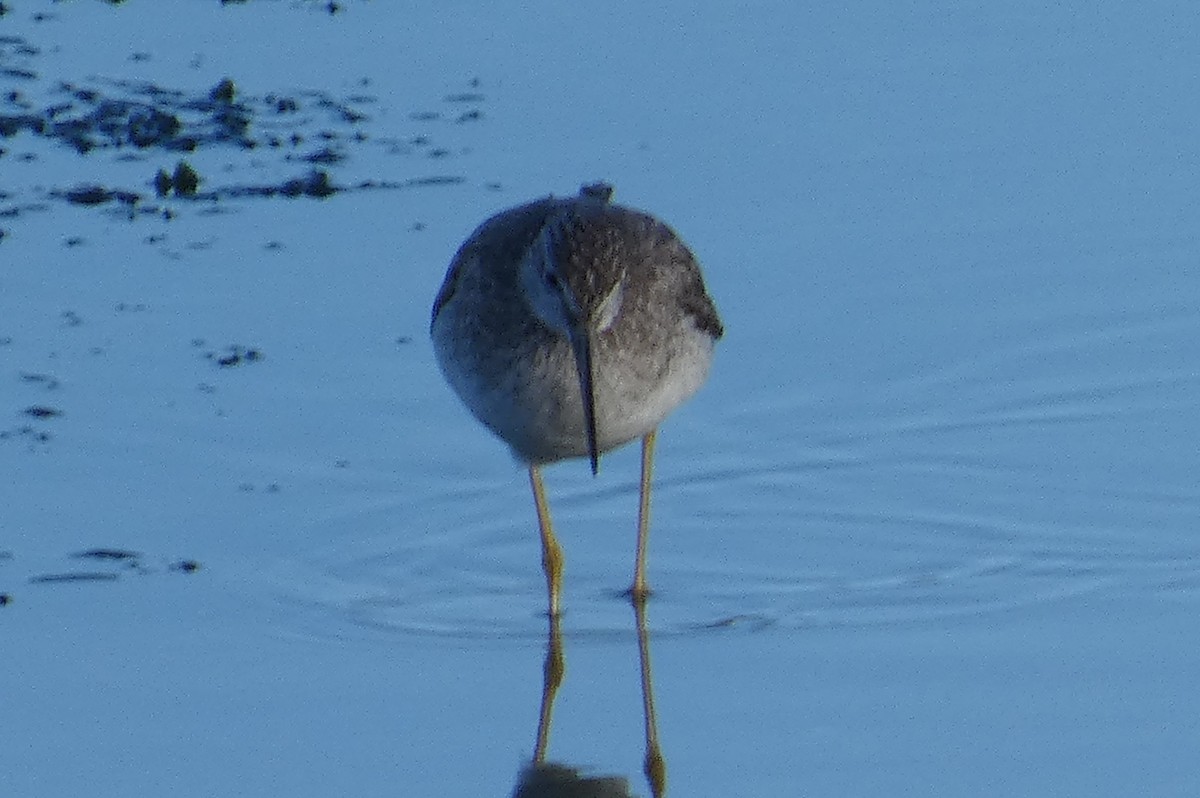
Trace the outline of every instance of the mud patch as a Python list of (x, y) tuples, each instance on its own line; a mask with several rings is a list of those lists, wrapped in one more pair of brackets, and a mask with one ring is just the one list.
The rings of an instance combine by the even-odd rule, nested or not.
[[(219, 76), (206, 90), (190, 91), (154, 82), (89, 76), (62, 78), (44, 76), (72, 45), (44, 46), (32, 36), (0, 36), (0, 167), (7, 160), (26, 165), (53, 160), (60, 176), (7, 184), (0, 197), (0, 240), (24, 215), (62, 204), (103, 209), (119, 218), (158, 215), (168, 219), (183, 211), (246, 199), (327, 199), (339, 193), (452, 185), (467, 180), (446, 167), (462, 150), (439, 140), (438, 132), (483, 120), (485, 97), (478, 79), (470, 79), (462, 91), (441, 94), (434, 107), (391, 116), (386, 131), (374, 122), (379, 101), (370, 92), (371, 80), (363, 77), (344, 95), (322, 89), (282, 88), (260, 94), (242, 93), (234, 76)], [(340, 173), (365, 162), (380, 163), (379, 154), (410, 159), (403, 173), (344, 177)], [(189, 157), (216, 150), (228, 154), (221, 166), (200, 170)], [(49, 149), (66, 150), (77, 156), (64, 176), (61, 156), (50, 157)], [(406, 131), (396, 130), (396, 119), (405, 120)], [(421, 161), (438, 164), (433, 175)], [(358, 158), (370, 147), (370, 158)]]

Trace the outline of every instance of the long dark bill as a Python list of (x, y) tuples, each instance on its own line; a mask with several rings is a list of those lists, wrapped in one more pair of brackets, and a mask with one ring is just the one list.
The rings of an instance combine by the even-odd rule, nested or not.
[(576, 331), (570, 336), (580, 383), (581, 396), (583, 407), (588, 451), (593, 475), (597, 474), (599, 453), (597, 448), (591, 343), (589, 330), (584, 329)]

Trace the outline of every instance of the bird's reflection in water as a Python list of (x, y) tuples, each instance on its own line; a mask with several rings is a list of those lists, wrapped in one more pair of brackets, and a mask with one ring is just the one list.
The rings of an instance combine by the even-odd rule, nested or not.
[(631, 796), (627, 779), (619, 776), (588, 776), (573, 768), (556, 763), (536, 762), (524, 768), (512, 798), (627, 798)]
[[(512, 798), (628, 798), (631, 794), (627, 778), (617, 776), (589, 776), (572, 767), (546, 760), (554, 701), (565, 674), (565, 661), (558, 615), (551, 615), (544, 671), (544, 678), (534, 757), (532, 762), (522, 770)], [(634, 600), (637, 626), (645, 739), (645, 753), (644, 770), (653, 798), (660, 798), (665, 794), (666, 766), (659, 746), (653, 695), (649, 644), (644, 601)]]

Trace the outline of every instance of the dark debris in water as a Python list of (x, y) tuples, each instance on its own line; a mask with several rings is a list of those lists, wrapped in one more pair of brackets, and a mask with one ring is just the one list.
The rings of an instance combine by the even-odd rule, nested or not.
[[(210, 203), (243, 198), (296, 198), (325, 199), (340, 193), (379, 190), (395, 190), (461, 184), (466, 178), (449, 175), (427, 177), (396, 181), (382, 180), (365, 180), (350, 184), (336, 184), (325, 169), (313, 169), (302, 175), (267, 184), (234, 185), (208, 191), (196, 191), (197, 181), (180, 186), (177, 175), (174, 179), (161, 170), (152, 180), (158, 199), (173, 192), (175, 197)], [(126, 189), (87, 185), (63, 191), (51, 191), (50, 196), (64, 199), (71, 204), (91, 206), (115, 203), (120, 215), (129, 217), (155, 215), (172, 218), (175, 211), (145, 195)]]
[(174, 193), (176, 196), (194, 198), (197, 194), (201, 179), (199, 173), (186, 161), (180, 160), (171, 173), (161, 168), (156, 172), (151, 182), (157, 197), (162, 198)]
[[(6, 592), (0, 592), (0, 607), (6, 606), (11, 603), (12, 599), (10, 594)], [(0, 550), (0, 564), (12, 559), (12, 553), (8, 551)]]
[(137, 562), (141, 556), (139, 553), (121, 549), (105, 548), (94, 548), (72, 554), (71, 557), (78, 559), (88, 559), (100, 561), (117, 562)]
[[(16, 427), (0, 430), (0, 442), (9, 442), (20, 441), (25, 442), (32, 451), (40, 445), (48, 443), (52, 437), (51, 433), (39, 425), (28, 423)], [(62, 417), (64, 414), (61, 408), (47, 404), (40, 403), (23, 407), (18, 414), (42, 423)], [(22, 383), (39, 387), (46, 391), (55, 391), (61, 386), (57, 377), (44, 373), (22, 372), (18, 376)], [(0, 560), (5, 559), (4, 553), (0, 551)]]
[(40, 373), (21, 372), (20, 377), (21, 381), (28, 384), (37, 385), (51, 391), (60, 388), (60, 381), (51, 375)]
[[(309, 6), (316, 10), (323, 12), (331, 16), (343, 11), (343, 5), (335, 0), (302, 0), (303, 5)], [(220, 5), (246, 5), (250, 0), (220, 0)], [(107, 0), (111, 3), (116, 2), (122, 2), (125, 0)]]
[(43, 444), (47, 444), (53, 437), (50, 432), (30, 425), (23, 425), (15, 428), (0, 430), (0, 442), (23, 441), (30, 445), (31, 449)]
[(108, 572), (71, 572), (67, 573), (60, 573), (44, 574), (30, 577), (29, 582), (34, 584), (80, 582), (106, 582), (115, 581), (119, 578), (119, 574)]
[(260, 361), (264, 358), (260, 349), (253, 347), (246, 347), (239, 345), (230, 345), (223, 350), (216, 352), (209, 351), (204, 354), (205, 358), (213, 362), (220, 368), (228, 368)]
[[(203, 146), (220, 145), (253, 150), (263, 142), (252, 132), (252, 122), (265, 106), (262, 100), (247, 98), (239, 102), (233, 81), (225, 77), (207, 92), (196, 95), (146, 82), (98, 79), (87, 82), (58, 81), (39, 101), (30, 90), (9, 92), (6, 104), (13, 112), (0, 113), (0, 136), (11, 137), (23, 132), (61, 144), (83, 155), (98, 150), (150, 149), (189, 153)], [(0, 43), (0, 60), (17, 46)], [(30, 69), (21, 70), (35, 82), (39, 76)], [(38, 51), (27, 47), (19, 52), (36, 55)], [(339, 102), (330, 99), (330, 105), (339, 106)]]
[[(95, 77), (55, 81), (40, 76), (40, 62), (58, 53), (36, 47), (20, 36), (0, 36), (0, 76), (11, 87), (0, 93), (0, 165), (6, 157), (36, 162), (38, 140), (66, 148), (88, 159), (105, 155), (138, 169), (129, 180), (116, 185), (89, 177), (89, 160), (81, 160), (74, 185), (27, 188), (28, 192), (79, 207), (106, 207), (127, 219), (154, 213), (170, 220), (182, 206), (173, 201), (217, 202), (245, 198), (327, 198), (343, 192), (435, 186), (465, 182), (460, 175), (399, 179), (383, 177), (352, 181), (338, 180), (332, 171), (352, 162), (363, 147), (376, 147), (385, 155), (445, 160), (459, 151), (438, 144), (429, 131), (483, 118), (484, 94), (476, 77), (464, 90), (441, 96), (448, 113), (432, 110), (415, 111), (406, 117), (423, 132), (380, 136), (371, 129), (377, 97), (361, 89), (372, 82), (366, 77), (342, 97), (320, 89), (277, 90), (258, 95), (243, 93), (233, 77), (220, 77), (207, 88), (188, 92), (153, 82)], [(222, 175), (258, 174), (299, 162), (311, 166), (306, 172), (239, 185), (218, 185), (212, 176), (201, 175), (182, 155), (215, 149), (225, 150), (229, 160), (213, 171)], [(46, 209), (7, 185), (0, 199), (0, 218), (18, 219), (26, 211)]]
[[(126, 575), (142, 577), (154, 574), (174, 573), (191, 574), (201, 570), (201, 565), (197, 560), (189, 558), (152, 562), (142, 553), (117, 547), (96, 547), (70, 554), (68, 559), (82, 561), (89, 567), (72, 568), (32, 574), (26, 581), (30, 584), (42, 585), (116, 582)], [(11, 563), (14, 559), (12, 552), (4, 551), (0, 553), (0, 562)], [(13, 600), (11, 592), (1, 594), (0, 606), (9, 603)]]
[[(237, 485), (237, 490), (242, 493), (254, 493), (261, 488), (253, 483), (244, 482)], [(261, 487), (262, 492), (269, 494), (276, 494), (282, 491), (282, 487), (276, 482), (272, 482)]]
[(135, 205), (142, 199), (137, 193), (119, 189), (110, 189), (97, 185), (80, 185), (62, 192), (51, 192), (51, 196), (60, 196), (68, 202), (72, 204), (88, 206), (105, 204), (114, 200), (125, 205)]

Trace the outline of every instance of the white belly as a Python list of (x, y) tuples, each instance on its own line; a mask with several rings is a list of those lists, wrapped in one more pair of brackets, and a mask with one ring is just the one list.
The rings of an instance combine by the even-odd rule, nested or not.
[[(433, 330), (436, 355), (445, 377), (473, 414), (511, 447), (515, 457), (525, 463), (543, 463), (587, 455), (583, 407), (573, 355), (565, 338), (518, 353), (506, 360), (510, 368), (482, 368), (450, 333), (456, 325), (440, 317)], [(645, 352), (624, 345), (617, 337), (605, 334), (594, 341), (593, 370), (598, 450), (605, 452), (646, 435), (657, 427), (670, 412), (695, 393), (706, 379), (713, 352), (713, 339), (685, 323)]]

